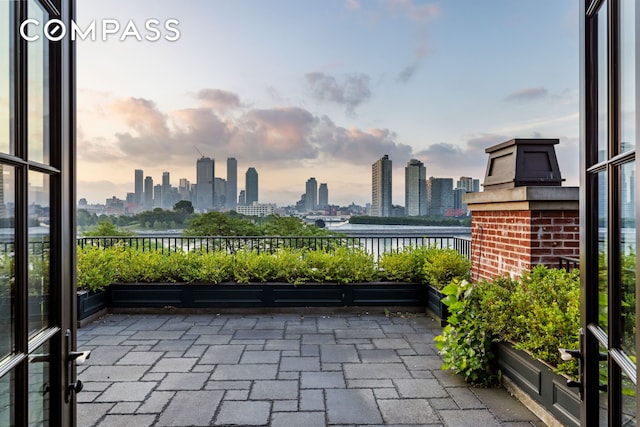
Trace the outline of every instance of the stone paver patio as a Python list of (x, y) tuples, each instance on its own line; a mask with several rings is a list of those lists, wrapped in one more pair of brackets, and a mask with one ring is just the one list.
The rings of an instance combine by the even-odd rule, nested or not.
[(108, 315), (78, 331), (78, 349), (92, 351), (91, 359), (77, 368), (85, 389), (78, 395), (78, 426), (199, 426), (248, 425), (293, 427), (382, 425), (461, 426), (543, 426), (539, 419), (503, 389), (469, 388), (461, 379), (440, 370), (441, 361), (432, 340), (441, 330), (432, 319), (424, 315), (390, 316), (371, 313), (362, 314), (148, 315)]

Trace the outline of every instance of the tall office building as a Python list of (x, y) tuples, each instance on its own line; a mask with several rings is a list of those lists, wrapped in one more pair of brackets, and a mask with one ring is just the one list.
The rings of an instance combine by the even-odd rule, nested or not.
[(172, 207), (171, 196), (170, 173), (166, 171), (162, 173), (162, 179), (161, 202), (161, 207), (164, 209), (169, 209)]
[(328, 190), (327, 183), (321, 183), (319, 187), (318, 194), (318, 204), (320, 209), (324, 209), (328, 208), (329, 204), (328, 197)]
[(214, 189), (214, 160), (208, 157), (202, 157), (197, 160), (196, 183), (196, 202), (194, 207), (198, 210), (205, 212), (213, 207)]
[(180, 200), (184, 200), (191, 201), (191, 194), (190, 190), (191, 186), (189, 180), (185, 178), (181, 178), (179, 181), (178, 193), (179, 197)]
[(430, 177), (427, 182), (427, 194), (428, 216), (444, 216), (448, 209), (453, 209), (454, 205), (453, 180), (452, 178), (438, 178)]
[(162, 208), (162, 193), (163, 189), (161, 184), (154, 185), (154, 189), (153, 194), (154, 194), (153, 205), (154, 208)]
[(306, 181), (305, 200), (305, 209), (307, 212), (314, 211), (317, 207), (318, 188), (316, 178), (312, 177)]
[(144, 208), (148, 210), (152, 209), (154, 205), (154, 189), (153, 178), (150, 176), (146, 176), (144, 182)]
[(246, 197), (245, 204), (251, 206), (254, 202), (258, 202), (258, 174), (255, 168), (251, 167), (247, 171), (245, 176), (246, 180), (245, 193)]
[(462, 188), (466, 190), (466, 192), (479, 192), (479, 186), (480, 188), (479, 179), (474, 179), (470, 177), (465, 177), (463, 176), (458, 180), (456, 184), (456, 188)]
[(235, 210), (237, 202), (237, 160), (232, 157), (227, 159), (227, 170), (226, 193), (226, 205), (227, 209), (231, 210)]
[(133, 202), (138, 206), (141, 206), (143, 203), (143, 170), (137, 169), (134, 172), (134, 198)]
[(405, 171), (405, 214), (408, 216), (422, 216), (427, 215), (426, 173), (426, 168), (422, 162), (412, 158), (407, 164)]
[(372, 196), (371, 215), (386, 217), (391, 216), (392, 208), (392, 162), (386, 154), (384, 156), (372, 164)]
[(226, 205), (226, 201), (227, 183), (224, 179), (216, 177), (214, 180), (214, 207), (217, 209), (224, 208)]
[(246, 205), (246, 194), (245, 190), (241, 190), (239, 194), (238, 201), (238, 206), (242, 206)]

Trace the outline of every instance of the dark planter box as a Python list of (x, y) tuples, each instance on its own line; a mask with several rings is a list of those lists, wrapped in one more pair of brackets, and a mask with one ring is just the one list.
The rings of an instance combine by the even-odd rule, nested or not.
[(580, 426), (580, 399), (577, 389), (566, 387), (567, 378), (553, 372), (550, 367), (540, 361), (533, 358), (526, 352), (514, 349), (509, 343), (498, 343), (496, 347), (498, 363), (503, 375), (507, 377), (536, 402), (542, 406), (565, 426)]
[(441, 326), (445, 326), (447, 323), (447, 319), (449, 314), (447, 306), (442, 303), (441, 301), (444, 296), (440, 291), (433, 287), (429, 285), (425, 285), (427, 289), (427, 310), (433, 315), (440, 321)]
[(295, 285), (287, 283), (237, 284), (113, 284), (108, 289), (108, 307), (113, 308), (233, 308), (256, 307), (333, 307), (356, 306), (425, 306), (427, 299), (426, 286), (421, 284), (380, 282), (382, 283), (360, 283), (343, 285), (331, 284), (309, 284)]
[(83, 290), (77, 292), (77, 320), (79, 321), (87, 318), (97, 313), (102, 310), (107, 310), (108, 295), (106, 291), (98, 291), (96, 292)]

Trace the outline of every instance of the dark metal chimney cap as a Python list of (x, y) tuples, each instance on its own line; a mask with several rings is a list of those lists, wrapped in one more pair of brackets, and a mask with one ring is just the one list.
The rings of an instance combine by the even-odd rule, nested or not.
[(485, 178), (483, 185), (485, 191), (493, 189), (510, 188), (525, 186), (560, 186), (563, 180), (560, 173), (554, 146), (559, 143), (559, 139), (534, 139), (516, 138), (488, 148), (484, 151), (489, 154)]

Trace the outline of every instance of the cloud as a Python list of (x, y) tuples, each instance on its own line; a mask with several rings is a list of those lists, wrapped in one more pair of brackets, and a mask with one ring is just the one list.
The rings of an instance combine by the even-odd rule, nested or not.
[(196, 94), (196, 98), (202, 101), (202, 105), (209, 108), (220, 111), (224, 111), (240, 107), (240, 98), (234, 93), (218, 89), (202, 89)]
[(395, 134), (387, 129), (376, 129), (364, 130), (356, 128), (347, 129), (334, 124), (327, 116), (322, 116), (314, 130), (314, 140), (321, 146), (321, 150), (324, 155), (331, 158), (357, 164), (370, 164), (385, 154), (398, 161), (405, 161), (410, 158), (412, 150), (410, 146), (398, 143)]
[(441, 15), (442, 11), (440, 4), (430, 3), (418, 4), (411, 0), (385, 0), (383, 3), (394, 13), (398, 13), (412, 22), (415, 35), (414, 59), (412, 63), (402, 69), (402, 70), (396, 77), (396, 82), (401, 83), (406, 83), (411, 80), (423, 59), (427, 56), (430, 51), (428, 40), (428, 25), (430, 20)]
[(438, 143), (429, 145), (428, 147), (414, 154), (414, 157), (424, 162), (427, 168), (427, 175), (434, 176), (443, 176), (447, 177), (456, 176), (462, 176), (483, 177), (485, 170), (488, 157), (484, 149), (510, 139), (502, 135), (486, 133), (485, 134), (471, 135), (464, 145), (457, 145), (449, 143)]
[(385, 0), (383, 3), (389, 8), (395, 11), (399, 11), (409, 19), (417, 23), (425, 23), (431, 18), (439, 16), (442, 11), (439, 4), (433, 3), (416, 4), (413, 0)]
[(219, 159), (232, 156), (257, 164), (268, 162), (270, 166), (299, 166), (302, 161), (311, 160), (332, 161), (357, 165), (369, 165), (385, 153), (398, 161), (404, 161), (411, 157), (411, 147), (397, 142), (397, 136), (390, 129), (348, 129), (337, 125), (326, 116), (319, 117), (300, 107), (252, 109), (224, 118), (212, 109), (202, 107), (188, 108), (166, 112), (159, 111), (152, 100), (133, 98), (117, 99), (110, 108), (117, 113), (124, 126), (120, 131), (98, 136), (81, 133), (78, 154), (82, 162), (95, 163), (109, 162), (134, 165), (138, 167), (154, 167), (158, 165), (188, 165), (198, 156), (194, 146), (205, 155)]
[(505, 99), (506, 101), (523, 102), (527, 102), (547, 97), (548, 93), (547, 89), (541, 86), (539, 87), (534, 87), (522, 89), (511, 93)]
[(345, 2), (345, 6), (347, 9), (354, 10), (360, 9), (361, 5), (359, 1), (360, 0), (346, 0)]
[(355, 108), (364, 102), (369, 100), (372, 94), (369, 87), (370, 77), (365, 74), (350, 74), (344, 75), (339, 81), (336, 77), (320, 72), (313, 72), (305, 75), (306, 80), (310, 88), (312, 95), (316, 100), (330, 102), (345, 106), (348, 114), (354, 114)]
[(158, 110), (153, 101), (141, 98), (128, 98), (115, 100), (110, 106), (110, 110), (120, 117), (124, 119), (127, 125), (140, 134), (151, 134), (160, 137), (166, 137), (169, 131), (166, 125), (166, 116)]
[(396, 82), (401, 83), (406, 83), (411, 80), (411, 79), (415, 73), (420, 63), (420, 60), (416, 59), (412, 64), (408, 66), (400, 72), (396, 78)]

